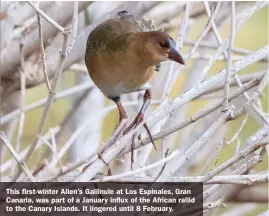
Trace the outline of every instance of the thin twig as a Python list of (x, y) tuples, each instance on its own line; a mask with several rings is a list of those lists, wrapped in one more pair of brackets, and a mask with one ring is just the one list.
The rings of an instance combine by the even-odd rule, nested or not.
[[(89, 83), (84, 83), (75, 86), (69, 89), (61, 91), (55, 94), (55, 96), (54, 101), (70, 96), (71, 96), (74, 94), (80, 93), (82, 91), (89, 90), (87, 89), (93, 88), (93, 84)], [(47, 101), (47, 98), (44, 98), (25, 106), (24, 108), (24, 112), (27, 112), (40, 107), (43, 105), (45, 105)], [(9, 122), (15, 118), (20, 115), (20, 109), (17, 109), (7, 114), (0, 119), (1, 124), (4, 124)]]
[(69, 44), (67, 52), (68, 54), (71, 51), (76, 41), (77, 34), (78, 24), (78, 1), (74, 1), (73, 13), (72, 22), (72, 37)]
[[(264, 123), (268, 125), (269, 123), (268, 119), (261, 110), (261, 109), (254, 104), (252, 104), (252, 108), (257, 115), (261, 118)], [(242, 86), (242, 83), (239, 77), (239, 76), (236, 75), (234, 76), (238, 85), (238, 86)], [(243, 96), (244, 96), (246, 100), (249, 100), (250, 98), (247, 92), (244, 92)]]
[[(21, 139), (23, 135), (24, 125), (25, 120), (25, 116), (24, 107), (25, 99), (26, 93), (25, 95), (26, 90), (25, 83), (25, 62), (23, 50), (23, 44), (20, 45), (21, 56), (21, 60), (20, 79), (21, 85), (20, 98), (21, 102), (20, 109), (20, 119), (19, 128), (16, 145), (15, 149), (18, 153), (20, 150)], [(11, 170), (11, 175), (13, 175), (16, 169), (16, 161), (14, 161), (13, 166)]]
[[(167, 163), (164, 163), (161, 169), (156, 177), (153, 181), (154, 182), (156, 182), (158, 180), (159, 176), (161, 176), (163, 172), (165, 169)], [(162, 159), (166, 158), (170, 153), (169, 154), (170, 149), (168, 147), (167, 150), (164, 155), (164, 157), (162, 157)]]
[(228, 51), (227, 66), (225, 79), (224, 92), (222, 110), (222, 112), (224, 112), (228, 111), (229, 107), (228, 104), (228, 100), (230, 92), (230, 76), (232, 68), (232, 51), (234, 42), (235, 32), (235, 3), (233, 0), (231, 3), (231, 18), (229, 43)]
[(246, 104), (243, 105), (241, 109), (239, 109), (232, 113), (231, 118), (232, 119), (236, 118), (243, 115), (255, 101), (262, 93), (265, 87), (268, 83), (269, 73), (269, 69), (264, 76), (260, 84), (257, 89), (255, 89), (254, 93), (252, 95), (249, 99)]
[[(219, 46), (215, 55), (204, 68), (202, 73), (207, 73), (207, 71), (211, 68), (213, 64), (218, 58), (218, 57), (222, 51), (224, 56), (227, 60), (228, 59), (228, 55), (225, 49), (224, 48), (226, 45), (229, 39), (229, 37), (224, 40), (224, 43), (222, 40), (219, 32), (213, 21), (212, 27), (215, 35)], [(257, 2), (255, 6), (250, 9), (252, 10), (247, 9), (247, 14), (239, 21), (235, 27), (235, 33), (238, 32), (242, 25), (244, 23), (254, 14), (256, 10), (262, 8), (268, 3), (264, 4), (263, 2)], [(252, 104), (252, 108), (265, 123), (268, 124), (268, 120), (260, 110), (255, 104)], [(205, 1), (202, 3), (204, 3), (208, 16), (211, 14), (208, 3)], [(237, 74), (234, 75), (234, 76), (237, 83), (240, 87), (242, 84)], [(246, 91), (243, 95), (246, 99), (247, 100), (249, 100), (249, 97)]]
[(241, 145), (241, 141), (238, 137), (236, 138), (237, 142), (235, 153), (236, 154), (238, 154), (240, 150)]
[(48, 90), (49, 92), (51, 88), (47, 72), (46, 58), (45, 54), (43, 38), (42, 22), (40, 16), (40, 15), (37, 11), (37, 16), (39, 28), (39, 32), (40, 46), (41, 56), (43, 71), (44, 76), (46, 85)]
[[(207, 108), (205, 108), (201, 110), (187, 119), (164, 130), (152, 136), (153, 140), (157, 140), (161, 138), (169, 135), (189, 125), (190, 124), (195, 122), (207, 115), (211, 113), (217, 109), (221, 107), (222, 103), (220, 101), (219, 103)], [(257, 85), (258, 85), (262, 78), (261, 77), (253, 80), (243, 86), (234, 92), (229, 99), (230, 100), (234, 99), (240, 95), (244, 92)], [(151, 142), (149, 138), (148, 137), (140, 141), (135, 143), (134, 148), (135, 149), (139, 148)], [(121, 153), (121, 155), (126, 153), (130, 151), (129, 147)]]
[[(187, 28), (187, 27), (189, 23), (189, 18), (192, 6), (192, 4), (191, 2), (187, 2), (186, 4), (186, 8), (183, 20), (180, 26), (180, 27), (176, 40), (176, 45), (179, 51), (179, 53), (182, 49), (184, 41)], [(173, 82), (174, 73), (176, 65), (175, 62), (172, 62), (169, 67), (169, 70), (167, 74), (165, 84), (162, 98), (163, 98), (164, 101), (168, 96), (171, 90)], [(181, 70), (181, 69), (182, 68), (178, 69)], [(177, 76), (179, 75), (178, 73)]]
[[(202, 182), (207, 181), (221, 172), (241, 159), (244, 158), (253, 152), (262, 147), (268, 145), (268, 139), (266, 142), (266, 139), (263, 143), (263, 141), (259, 143), (259, 142), (242, 151), (238, 154), (234, 156), (227, 161), (222, 164), (213, 170), (209, 172), (208, 172), (207, 176), (203, 177), (205, 178), (201, 180), (204, 181)], [(267, 177), (268, 179), (268, 176)]]
[[(174, 161), (174, 164), (177, 164), (177, 166), (170, 166), (170, 168), (167, 172), (167, 174), (163, 177), (164, 179), (171, 175), (181, 168), (189, 159), (190, 157), (202, 147), (211, 136), (214, 132), (215, 132), (224, 124), (228, 121), (238, 118), (246, 112), (247, 112), (249, 106), (256, 100), (263, 90), (268, 82), (268, 76), (269, 72), (267, 72), (263, 78), (260, 84), (251, 97), (251, 99), (244, 105), (239, 109), (233, 112), (229, 111), (222, 114), (209, 128), (209, 129), (204, 132), (202, 136), (200, 136), (198, 140), (180, 157), (179, 156), (178, 160)], [(215, 176), (212, 174), (208, 174), (209, 176), (210, 177)], [(211, 171), (214, 172), (218, 172), (216, 171)]]
[(206, 167), (207, 169), (210, 163), (211, 162), (215, 160), (221, 151), (222, 149), (223, 141), (221, 141), (221, 142), (214, 151), (211, 152), (213, 152), (208, 158), (205, 162), (203, 166), (202, 167), (199, 172), (200, 174), (204, 174), (206, 169)]
[(246, 148), (247, 147), (251, 145), (256, 141), (260, 139), (268, 129), (268, 127), (266, 126), (261, 126), (256, 132), (249, 137), (248, 138), (245, 143)]
[[(179, 151), (175, 150), (177, 151), (175, 151), (167, 157), (154, 163), (149, 165), (142, 168), (137, 169), (132, 171), (129, 171), (121, 174), (110, 176), (103, 177), (102, 179), (93, 180), (94, 182), (98, 181), (96, 182), (103, 181), (101, 182), (108, 181), (109, 181), (122, 178), (123, 177), (124, 177), (137, 174), (154, 168), (162, 165), (166, 163), (179, 154)], [(82, 178), (80, 178), (80, 181), (84, 179)], [(87, 181), (86, 178), (85, 181)]]
[[(268, 82), (268, 76), (269, 72), (267, 72), (263, 78), (263, 79), (259, 86), (254, 92), (249, 101), (239, 109), (236, 111), (231, 113), (229, 116), (230, 119), (235, 119), (239, 117), (247, 111), (249, 106), (256, 100), (263, 90)], [(255, 150), (250, 149), (253, 148), (256, 146), (254, 145), (253, 145), (248, 149), (253, 150), (249, 153), (248, 152), (247, 150), (244, 150), (248, 153), (242, 153), (242, 152), (238, 154), (229, 160), (225, 163), (221, 165), (212, 171), (211, 170), (208, 174), (208, 177), (203, 181), (205, 181), (211, 178), (219, 173), (243, 157), (243, 158), (247, 156), (244, 155), (248, 155), (257, 149), (253, 149)]]
[(218, 2), (214, 11), (212, 14), (209, 18), (209, 20), (206, 26), (202, 32), (201, 33), (198, 39), (197, 39), (195, 44), (191, 50), (189, 54), (187, 59), (190, 59), (191, 57), (195, 52), (195, 51), (198, 47), (203, 38), (204, 38), (210, 29), (211, 27), (212, 29), (212, 23), (214, 23), (215, 16), (216, 16), (221, 6), (222, 2), (220, 2), (222, 1)]
[(32, 175), (30, 171), (23, 160), (21, 159), (10, 143), (3, 132), (1, 130), (0, 132), (0, 138), (4, 143), (11, 153), (17, 162), (19, 167), (25, 174), (29, 179), (32, 182), (36, 182), (36, 180)]
[[(116, 130), (104, 145), (103, 148), (105, 149), (113, 144), (116, 140), (120, 134), (124, 127), (127, 123), (128, 122), (124, 119), (120, 124), (118, 128)], [(62, 158), (71, 146), (72, 142), (73, 143), (75, 139), (74, 137), (76, 136), (71, 136), (69, 140), (65, 143), (59, 152), (58, 155), (59, 158)], [(82, 129), (86, 129), (81, 127), (79, 131), (78, 129), (73, 135), (81, 132)], [(51, 166), (53, 166), (57, 163), (54, 161), (52, 161)]]
[(63, 165), (62, 159), (60, 158), (58, 154), (56, 141), (55, 136), (54, 130), (50, 129), (49, 132), (50, 130), (52, 144), (53, 148), (53, 153), (54, 151), (55, 158), (58, 162), (60, 166), (60, 170), (62, 171)]
[(102, 146), (102, 150), (101, 153), (106, 149), (108, 148), (115, 143), (116, 140), (124, 129), (124, 127), (125, 127), (127, 123), (127, 119), (123, 119), (112, 134), (111, 136), (106, 143)]
[(32, 2), (31, 1), (27, 1), (28, 4), (38, 13), (46, 20), (52, 25), (56, 28), (61, 32), (64, 34), (66, 33), (65, 29), (53, 20), (47, 15), (38, 7)]
[(54, 155), (54, 159), (58, 160), (59, 163), (60, 161), (58, 158), (57, 147), (55, 137), (52, 131), (53, 130), (49, 130), (51, 137), (52, 148), (53, 150)]
[(160, 181), (162, 181), (167, 178), (173, 174), (183, 166), (190, 158), (192, 156), (203, 146), (205, 145), (205, 144), (209, 139), (219, 128), (225, 124), (230, 113), (228, 112), (219, 116), (217, 120), (203, 133), (183, 155), (178, 158), (178, 160), (173, 161), (173, 164), (177, 164), (173, 166), (168, 167), (171, 169), (167, 169), (167, 172), (163, 174), (162, 178), (160, 178)]
[[(240, 78), (241, 80), (244, 84), (256, 78), (256, 77), (260, 77), (266, 73), (266, 70), (258, 72), (257, 72), (246, 75), (241, 75)], [(222, 90), (223, 92), (224, 83), (218, 83), (220, 84), (216, 85), (209, 90), (197, 97), (202, 97), (200, 96), (204, 95), (216, 92), (217, 91)], [(233, 78), (230, 83), (230, 88), (231, 86), (233, 87), (237, 87), (237, 84), (235, 80)], [(223, 98), (223, 93), (222, 96)]]
[[(248, 55), (254, 51), (251, 50), (237, 47), (233, 47), (232, 53), (233, 52), (235, 54), (244, 55), (242, 56)], [(201, 47), (213, 49), (218, 49), (219, 46), (216, 44), (211, 43), (213, 42), (202, 41), (201, 43), (200, 41), (199, 47)], [(196, 42), (191, 40), (187, 40), (187, 38), (184, 43), (187, 46), (194, 46)], [(269, 59), (265, 58), (261, 60), (264, 61), (268, 62), (268, 60)], [(203, 2), (204, 4), (208, 4), (207, 2)], [(216, 26), (215, 24), (214, 22), (214, 26)], [(210, 11), (209, 16), (211, 13)], [(208, 7), (209, 9), (209, 6)], [(213, 25), (212, 26), (213, 28)]]
[(239, 128), (232, 138), (230, 139), (232, 140), (227, 141), (224, 145), (223, 147), (227, 145), (229, 145), (234, 142), (234, 141), (240, 134), (248, 119), (249, 114), (247, 112), (246, 115), (241, 124)]
[(255, 208), (256, 210), (257, 205), (253, 203), (254, 204), (250, 203), (243, 203), (245, 204), (235, 206), (221, 214), (218, 215), (221, 216), (233, 216), (231, 215), (241, 216), (245, 215), (250, 212), (254, 210)]
[[(210, 187), (211, 188), (205, 190), (201, 196), (203, 196), (203, 199), (206, 200), (211, 196), (215, 195), (215, 193), (219, 190), (223, 188), (224, 191), (230, 191), (226, 189), (230, 188), (234, 185), (229, 186), (231, 185), (217, 184), (219, 185), (214, 185)], [(242, 169), (238, 169), (233, 172), (233, 174), (237, 174), (236, 175), (244, 173), (252, 167), (257, 164), (261, 162), (260, 157), (261, 156), (256, 157), (257, 155), (255, 157), (251, 157), (251, 159), (247, 161)]]
[[(55, 92), (58, 81), (59, 78), (63, 70), (65, 61), (67, 55), (67, 51), (68, 37), (70, 32), (70, 28), (66, 28), (64, 33), (63, 36), (63, 42), (62, 49), (59, 61), (58, 66), (56, 70), (54, 78), (52, 83), (51, 90), (49, 93), (46, 104), (43, 111), (41, 119), (38, 126), (37, 132), (32, 143), (31, 144), (27, 153), (24, 160), (27, 162), (31, 156), (35, 149), (38, 141), (38, 136), (41, 136), (43, 131), (44, 125), (46, 121), (47, 115), (48, 117), (49, 110), (53, 101), (55, 96)], [(15, 176), (19, 176), (19, 172), (18, 174)]]
[(220, 199), (216, 201), (203, 204), (203, 210), (210, 210), (214, 208), (218, 208), (220, 207), (225, 208), (226, 206), (222, 201), (221, 199)]
[[(92, 124), (92, 118), (88, 119), (79, 126), (69, 138), (58, 153), (60, 158), (64, 156), (64, 155), (70, 148), (74, 143), (74, 142), (77, 138), (88, 126), (88, 125)], [(112, 110), (116, 109), (118, 107), (114, 104), (112, 105), (107, 107), (102, 110), (99, 114), (100, 115), (104, 115), (111, 111)], [(123, 103), (124, 106), (128, 106), (137, 105), (137, 101), (130, 101), (132, 102), (127, 102)], [(152, 105), (157, 103), (157, 104), (161, 103), (158, 101), (154, 101), (150, 104)], [(106, 149), (108, 144), (111, 145), (110, 140), (108, 143), (103, 146), (105, 146), (104, 150)], [(109, 139), (112, 141), (113, 140), (113, 136)], [(55, 161), (53, 164), (55, 165)]]
[[(100, 151), (100, 155), (102, 154), (104, 150), (114, 144), (118, 138), (121, 134), (125, 127), (128, 121), (126, 120), (128, 119), (123, 119), (117, 127), (111, 136), (106, 143), (102, 146), (102, 150)], [(87, 165), (83, 168), (83, 171), (85, 171), (90, 164), (89, 164)], [(105, 161), (103, 162), (106, 164), (108, 164)]]
[[(268, 173), (264, 174), (259, 174), (239, 175), (229, 175), (215, 176), (210, 179), (202, 183), (207, 185), (210, 184), (243, 184), (250, 185), (260, 183), (264, 183), (268, 182), (268, 177), (269, 179)], [(182, 177), (178, 176), (172, 176), (168, 178), (167, 179), (168, 182), (186, 182), (184, 183), (193, 182), (201, 182), (207, 176), (186, 176)], [(145, 176), (141, 177), (136, 176), (134, 177), (126, 177), (119, 179), (118, 179), (114, 181), (129, 182), (153, 182), (156, 177), (149, 177)]]
[[(11, 167), (12, 165), (13, 158), (7, 161), (3, 164), (1, 164), (1, 173), (3, 173)], [(29, 148), (30, 147), (27, 147), (23, 149), (19, 154), (20, 158), (24, 158)], [(49, 139), (50, 135), (48, 132), (47, 134), (45, 134), (42, 138), (43, 141), (45, 140), (47, 141)], [(57, 127), (53, 128), (54, 133), (58, 133), (60, 129), (60, 127)], [(43, 142), (38, 142), (37, 148), (43, 147), (42, 146)]]

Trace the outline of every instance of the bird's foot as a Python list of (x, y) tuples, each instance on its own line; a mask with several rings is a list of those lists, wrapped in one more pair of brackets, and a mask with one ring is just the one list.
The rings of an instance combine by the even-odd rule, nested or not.
[[(136, 128), (144, 119), (144, 118), (143, 114), (139, 113), (136, 117), (134, 121), (130, 124), (131, 125), (127, 127), (123, 133), (123, 135), (127, 134), (132, 128)], [(150, 131), (146, 123), (143, 124), (145, 125), (143, 125), (146, 130), (153, 145), (155, 149), (156, 150), (157, 150), (152, 136)], [(138, 136), (140, 140), (141, 138), (140, 134), (139, 136)], [(136, 135), (136, 134), (137, 133), (133, 134)]]
[[(130, 125), (123, 133), (123, 135), (127, 134), (132, 128), (136, 128), (144, 119), (144, 115), (140, 113), (136, 116), (135, 120), (130, 124)], [(131, 168), (132, 170), (132, 166), (134, 162), (134, 156), (133, 151), (134, 153), (134, 148), (135, 138), (137, 137), (137, 133), (135, 132), (132, 138), (131, 149)], [(149, 136), (154, 148), (156, 149), (154, 150), (157, 150), (153, 139), (150, 131), (146, 123), (143, 124), (143, 125), (147, 132)], [(142, 136), (138, 135), (138, 138), (141, 139), (141, 137)]]

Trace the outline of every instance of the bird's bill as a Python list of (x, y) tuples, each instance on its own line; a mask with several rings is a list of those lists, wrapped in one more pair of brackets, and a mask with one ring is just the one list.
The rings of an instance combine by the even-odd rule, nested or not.
[(182, 56), (176, 49), (176, 45), (174, 41), (170, 40), (170, 47), (171, 47), (169, 52), (168, 53), (168, 58), (173, 61), (174, 61), (183, 65), (185, 65), (185, 62)]

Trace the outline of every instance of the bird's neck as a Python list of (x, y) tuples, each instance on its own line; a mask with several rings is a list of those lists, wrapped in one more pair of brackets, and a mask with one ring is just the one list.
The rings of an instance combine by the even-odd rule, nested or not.
[(130, 45), (129, 49), (133, 51), (137, 57), (138, 62), (140, 65), (142, 67), (146, 69), (158, 63), (154, 57), (152, 50), (148, 49), (147, 45), (149, 40), (150, 36), (149, 32), (140, 32), (135, 34), (130, 37)]

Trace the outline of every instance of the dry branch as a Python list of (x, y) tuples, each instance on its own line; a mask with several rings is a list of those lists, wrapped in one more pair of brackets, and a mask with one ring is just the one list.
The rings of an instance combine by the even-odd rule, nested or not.
[(229, 41), (228, 53), (227, 62), (227, 66), (225, 80), (224, 93), (223, 100), (223, 104), (222, 111), (225, 112), (229, 110), (228, 101), (229, 96), (230, 92), (230, 76), (232, 68), (232, 52), (234, 40), (235, 34), (235, 3), (233, 0), (231, 3), (231, 27)]
[(46, 14), (38, 7), (37, 8), (36, 4), (30, 1), (27, 1), (28, 4), (40, 15), (52, 25), (60, 31), (60, 32), (65, 33), (65, 31), (63, 27), (61, 26), (56, 22), (52, 19)]
[(40, 16), (40, 15), (37, 11), (37, 16), (39, 28), (40, 47), (42, 63), (43, 70), (45, 82), (49, 92), (51, 88), (48, 76), (47, 70), (46, 59), (44, 47), (43, 33), (42, 26), (42, 22)]
[[(221, 107), (221, 102), (219, 102), (219, 103), (215, 105), (208, 108), (205, 108), (201, 110), (187, 119), (181, 122), (167, 128), (154, 135), (153, 136), (153, 140), (157, 140), (161, 138), (169, 135), (189, 125), (190, 124), (195, 122), (207, 115), (211, 113)], [(232, 94), (228, 101), (230, 101), (242, 94), (246, 91), (255, 86), (258, 85), (261, 80), (263, 76), (259, 76), (261, 77), (254, 79), (240, 88)], [(139, 141), (135, 143), (135, 149), (138, 148), (142, 147), (147, 144), (151, 142), (149, 138), (146, 138), (141, 141), (139, 143)], [(122, 155), (130, 151), (130, 150), (131, 149), (127, 148), (120, 154)]]
[(58, 67), (56, 71), (55, 76), (52, 83), (51, 87), (51, 91), (49, 93), (46, 104), (44, 108), (40, 123), (39, 123), (38, 127), (37, 132), (32, 143), (31, 144), (29, 149), (25, 157), (25, 161), (28, 161), (34, 150), (37, 144), (38, 140), (38, 136), (41, 136), (43, 131), (44, 125), (46, 121), (47, 116), (51, 105), (53, 101), (55, 96), (55, 92), (58, 81), (59, 78), (63, 70), (64, 65), (67, 54), (68, 37), (69, 35), (70, 29), (65, 29), (64, 33), (63, 34), (64, 39), (63, 40), (63, 45), (59, 61)]
[[(215, 176), (211, 179), (204, 182), (204, 184), (242, 184), (249, 185), (261, 183), (267, 183), (268, 181), (268, 174), (252, 174), (248, 175), (235, 175)], [(141, 177), (137, 176), (129, 177), (123, 177), (119, 179), (115, 176), (115, 180), (113, 176), (110, 177), (105, 177), (100, 180), (101, 181), (110, 181), (112, 180), (124, 182), (151, 182), (156, 178), (154, 177)], [(190, 176), (180, 177), (174, 176), (176, 177), (171, 177), (167, 178), (168, 183), (169, 182), (201, 182), (207, 176)]]
[(0, 139), (4, 142), (5, 146), (9, 149), (10, 153), (11, 153), (18, 164), (18, 165), (22, 172), (24, 172), (26, 176), (27, 176), (30, 181), (35, 182), (36, 182), (36, 179), (32, 176), (31, 172), (28, 168), (25, 163), (20, 157), (14, 149), (10, 143), (7, 139), (5, 135), (1, 130), (0, 133)]

